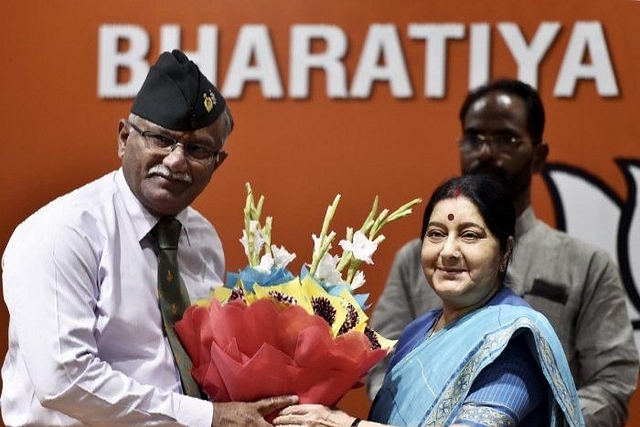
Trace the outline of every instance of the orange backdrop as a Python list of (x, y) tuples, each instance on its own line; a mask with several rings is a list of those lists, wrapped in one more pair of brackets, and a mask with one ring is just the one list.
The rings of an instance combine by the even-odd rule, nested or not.
[[(2, 212), (0, 224), (0, 250), (4, 249), (14, 227), (44, 203), (120, 166), (116, 153), (117, 121), (128, 114), (131, 96), (114, 97), (118, 88), (125, 90), (138, 71), (112, 58), (149, 44), (138, 60), (153, 62), (162, 49), (177, 47), (205, 59), (219, 88), (225, 89), (237, 126), (227, 145), (231, 155), (195, 206), (216, 225), (225, 245), (228, 269), (235, 270), (245, 265), (240, 239), (245, 182), (251, 182), (255, 192), (266, 196), (265, 212), (274, 217), (274, 241), (299, 254), (296, 263), (309, 260), (312, 247), (311, 233), (319, 233), (325, 209), (338, 192), (343, 197), (332, 227), (340, 236), (346, 226), (360, 226), (376, 194), (382, 206), (394, 208), (415, 197), (426, 197), (437, 183), (459, 171), (456, 142), (460, 130), (456, 114), (471, 81), (485, 77), (518, 76), (538, 86), (548, 113), (547, 138), (551, 148), (550, 160), (579, 167), (597, 176), (624, 200), (627, 196), (627, 186), (614, 158), (639, 159), (640, 54), (640, 1), (628, 0), (569, 0), (559, 3), (553, 0), (425, 0), (421, 1), (341, 0), (303, 1), (247, 0), (113, 0), (100, 2), (23, 0), (3, 3), (0, 80), (2, 87), (1, 112), (4, 158), (0, 173)], [(419, 231), (422, 205), (414, 215), (384, 229), (387, 238), (374, 257), (375, 265), (367, 268), (367, 289), (375, 302), (384, 284), (394, 251)], [(554, 209), (545, 182), (534, 179), (534, 205), (539, 216), (554, 224)], [(368, 405), (362, 388), (348, 393), (339, 406), (364, 418)], [(335, 68), (304, 68), (315, 58), (341, 45), (344, 50), (326, 62)], [(6, 351), (8, 313), (3, 305), (0, 314), (0, 355)], [(309, 29), (331, 37), (314, 37), (300, 58), (300, 35)], [(640, 407), (633, 403), (631, 425), (640, 425)], [(109, 73), (118, 77), (109, 83)]]

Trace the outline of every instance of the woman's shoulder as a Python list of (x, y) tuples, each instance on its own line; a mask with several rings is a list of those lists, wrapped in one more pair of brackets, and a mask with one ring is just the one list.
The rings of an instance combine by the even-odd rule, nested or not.
[(531, 329), (541, 330), (545, 334), (551, 333), (555, 336), (553, 329), (547, 318), (540, 312), (533, 308), (521, 297), (508, 288), (504, 287), (489, 301), (486, 307), (488, 312), (487, 314), (492, 317), (495, 316), (489, 312), (497, 311), (499, 314), (496, 318), (503, 327), (511, 323), (515, 327), (527, 327)]
[(531, 306), (521, 297), (508, 287), (503, 286), (491, 299), (487, 304), (487, 306), (491, 306), (506, 305), (516, 307), (524, 307), (531, 308)]

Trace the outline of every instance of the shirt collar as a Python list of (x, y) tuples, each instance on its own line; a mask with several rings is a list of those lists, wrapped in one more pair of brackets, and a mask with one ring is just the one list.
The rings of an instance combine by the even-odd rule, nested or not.
[(516, 220), (515, 233), (515, 237), (516, 241), (520, 237), (535, 227), (537, 219), (533, 210), (532, 206), (528, 206)]

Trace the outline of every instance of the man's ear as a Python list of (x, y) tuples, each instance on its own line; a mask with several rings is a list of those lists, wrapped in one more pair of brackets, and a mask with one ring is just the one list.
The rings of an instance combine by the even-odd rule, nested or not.
[(228, 156), (229, 154), (230, 153), (224, 150), (221, 150), (218, 154), (218, 158), (214, 165), (214, 171), (218, 169), (226, 159)]
[(122, 160), (126, 146), (129, 134), (129, 129), (130, 127), (125, 119), (120, 119), (118, 123), (118, 138), (117, 136), (118, 144), (118, 157)]
[(532, 161), (532, 172), (537, 173), (541, 171), (546, 161), (547, 157), (549, 153), (549, 147), (546, 141), (542, 140), (540, 143), (533, 146)]

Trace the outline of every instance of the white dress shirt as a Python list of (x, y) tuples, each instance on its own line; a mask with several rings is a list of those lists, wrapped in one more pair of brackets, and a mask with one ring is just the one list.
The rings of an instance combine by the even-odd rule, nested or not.
[[(157, 291), (157, 261), (149, 233), (158, 219), (145, 210), (126, 184), (122, 171), (118, 170), (55, 200), (38, 211), (17, 227), (8, 244), (2, 259), (4, 296), (9, 312), (9, 348), (2, 370), (3, 385), (1, 399), (2, 416), (6, 425), (68, 426), (73, 425), (125, 425), (210, 426), (213, 410), (211, 403), (182, 394), (179, 375), (173, 361), (171, 350), (162, 331)], [(221, 285), (224, 272), (224, 258), (220, 240), (213, 226), (191, 207), (176, 215), (183, 225), (178, 252), (180, 272), (192, 300), (208, 296), (211, 287)]]

